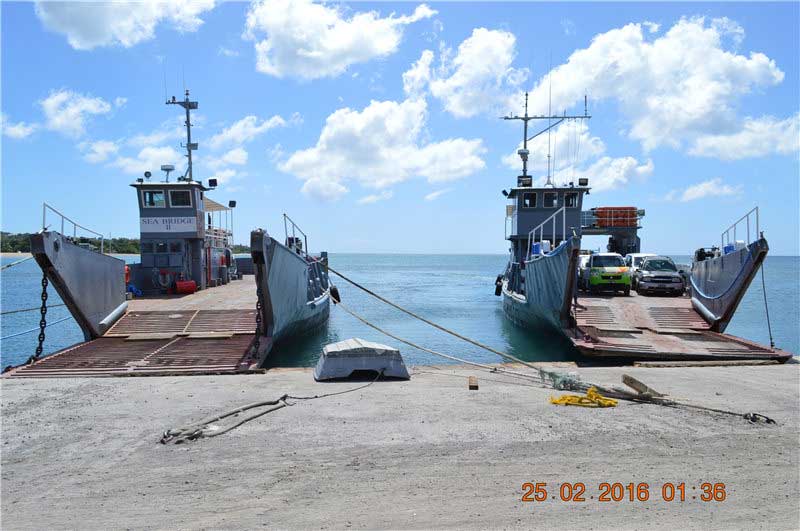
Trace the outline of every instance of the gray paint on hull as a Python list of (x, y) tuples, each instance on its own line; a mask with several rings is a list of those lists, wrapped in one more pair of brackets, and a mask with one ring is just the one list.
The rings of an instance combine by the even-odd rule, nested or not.
[(101, 336), (116, 319), (124, 313), (125, 297), (125, 262), (114, 257), (89, 250), (74, 244), (57, 232), (47, 231), (31, 236), (31, 249), (33, 257), (46, 275), (52, 287), (56, 290), (79, 325), (87, 341)]
[(724, 332), (749, 286), (762, 264), (769, 250), (767, 241), (763, 237), (745, 247), (728, 254), (694, 263), (690, 277), (692, 297), (692, 305), (711, 326), (711, 331)]
[(506, 281), (503, 282), (503, 308), (506, 315), (512, 322), (524, 327), (540, 327), (545, 324), (560, 330), (566, 326), (572, 326), (573, 322), (570, 312), (571, 299), (574, 288), (577, 257), (580, 247), (580, 238), (572, 236), (550, 254), (527, 262), (524, 272), (525, 284), (525, 296), (508, 291)]
[(260, 286), (263, 294), (262, 323), (267, 336), (272, 338), (273, 343), (281, 342), (311, 330), (327, 321), (330, 309), (330, 297), (327, 289), (318, 297), (312, 301), (308, 301), (309, 271), (309, 263), (301, 256), (272, 238), (263, 229), (251, 232), (251, 253), (256, 272), (256, 281)]

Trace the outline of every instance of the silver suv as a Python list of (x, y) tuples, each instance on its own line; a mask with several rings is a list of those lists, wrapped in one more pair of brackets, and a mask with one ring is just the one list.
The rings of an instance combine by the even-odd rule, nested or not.
[(685, 287), (684, 281), (674, 262), (669, 257), (661, 256), (652, 256), (644, 259), (639, 269), (635, 274), (636, 282), (636, 292), (641, 295), (648, 293), (663, 293), (670, 294), (674, 296), (680, 296), (684, 293)]

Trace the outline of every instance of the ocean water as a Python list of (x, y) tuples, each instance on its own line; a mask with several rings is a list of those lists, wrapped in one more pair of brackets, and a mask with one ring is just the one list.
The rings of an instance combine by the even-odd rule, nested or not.
[[(569, 341), (561, 335), (548, 330), (533, 332), (518, 328), (503, 317), (500, 297), (494, 297), (494, 279), (505, 267), (506, 255), (408, 255), (330, 254), (330, 266), (389, 299), (444, 326), (526, 360), (574, 360), (576, 355)], [(333, 282), (338, 285), (344, 303), (373, 322), (397, 335), (432, 349), (477, 362), (499, 362), (498, 357), (437, 330), (381, 303), (332, 275)], [(315, 364), (322, 347), (328, 343), (357, 337), (399, 347), (408, 364), (440, 364), (448, 361), (397, 342), (364, 325), (339, 308), (332, 307), (328, 324), (302, 339), (273, 351), (269, 361), (271, 366), (309, 366)], [(800, 257), (769, 256), (764, 264), (765, 278), (773, 334), (777, 346), (796, 354), (800, 351)], [(39, 306), (41, 273), (34, 261), (30, 261), (0, 273), (0, 302), (3, 311)], [(766, 344), (768, 339), (760, 274), (749, 289), (726, 332)], [(2, 366), (21, 363), (34, 353), (38, 330), (1, 341), (0, 362)], [(51, 353), (83, 340), (82, 334), (76, 323), (70, 319), (48, 327), (44, 352)], [(38, 327), (38, 311), (3, 315), (0, 329), (2, 337)], [(47, 313), (49, 323), (69, 315), (65, 307), (53, 307)], [(61, 303), (52, 287), (48, 292), (51, 305)], [(677, 263), (690, 263), (690, 256), (674, 256)], [(3, 257), (0, 263), (5, 264), (20, 259), (16, 257)], [(138, 261), (138, 257), (127, 256), (126, 261)]]

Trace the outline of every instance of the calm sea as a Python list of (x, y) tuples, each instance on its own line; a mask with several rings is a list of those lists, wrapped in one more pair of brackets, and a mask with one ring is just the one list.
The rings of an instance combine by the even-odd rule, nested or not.
[[(505, 255), (396, 255), (330, 254), (331, 266), (389, 299), (442, 325), (526, 360), (565, 360), (574, 358), (574, 353), (568, 340), (559, 335), (545, 331), (534, 333), (517, 328), (503, 317), (500, 298), (494, 296), (494, 279), (503, 269), (506, 259)], [(479, 362), (500, 362), (496, 356), (451, 337), (382, 304), (343, 282), (337, 281), (344, 303), (380, 326), (429, 348)], [(327, 327), (271, 354), (272, 366), (310, 366), (316, 362), (323, 345), (352, 337), (359, 337), (399, 347), (408, 364), (439, 364), (447, 361), (396, 342), (367, 327), (340, 309), (333, 307)], [(772, 328), (777, 346), (796, 354), (800, 351), (800, 257), (769, 256), (764, 267)], [(2, 311), (39, 306), (41, 273), (34, 260), (3, 271), (0, 279)], [(751, 286), (726, 332), (763, 343), (768, 343), (768, 337), (760, 275)], [(2, 340), (0, 344), (0, 364), (4, 366), (24, 362), (35, 351), (37, 331)], [(70, 319), (48, 327), (44, 352), (51, 353), (83, 340), (82, 335), (74, 320)], [(3, 338), (38, 326), (38, 311), (1, 316), (0, 329)], [(54, 307), (48, 311), (48, 321), (52, 322), (69, 315), (65, 307)], [(52, 304), (60, 303), (58, 295), (50, 288), (48, 301)], [(690, 263), (689, 256), (675, 256), (676, 263)], [(15, 257), (3, 257), (1, 263), (5, 264), (20, 259)], [(138, 261), (138, 257), (124, 257), (129, 261)]]

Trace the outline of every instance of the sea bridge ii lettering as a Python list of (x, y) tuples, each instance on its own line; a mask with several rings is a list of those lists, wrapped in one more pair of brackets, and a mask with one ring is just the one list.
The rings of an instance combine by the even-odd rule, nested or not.
[(142, 233), (165, 232), (171, 233), (196, 232), (198, 225), (197, 217), (191, 216), (189, 217), (144, 217), (140, 218), (140, 228)]

